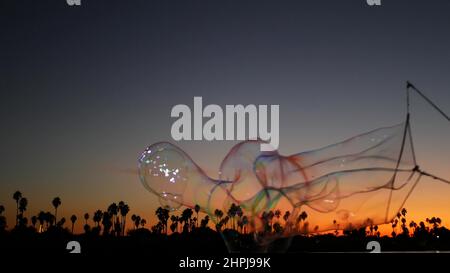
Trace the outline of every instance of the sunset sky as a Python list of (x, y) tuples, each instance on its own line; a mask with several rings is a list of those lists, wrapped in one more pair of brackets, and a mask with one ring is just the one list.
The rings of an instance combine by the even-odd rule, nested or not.
[[(222, 1), (149, 1), (83, 0), (80, 7), (70, 7), (63, 1), (35, 1), (7, 0), (0, 2), (0, 122), (2, 129), (0, 145), (0, 204), (5, 205), (9, 228), (14, 224), (15, 205), (12, 195), (18, 189), (30, 200), (26, 216), (30, 217), (41, 210), (52, 211), (51, 200), (57, 195), (63, 200), (58, 214), (67, 218), (76, 213), (81, 221), (83, 213), (106, 208), (110, 203), (125, 200), (130, 206), (132, 214), (139, 214), (151, 224), (159, 201), (140, 184), (137, 174), (138, 155), (149, 145), (159, 141), (170, 141), (181, 147), (211, 176), (215, 178), (221, 161), (236, 141), (173, 141), (170, 134), (172, 105), (181, 104), (193, 105), (193, 96), (203, 96), (203, 104), (257, 104), (280, 104), (280, 153), (287, 155), (322, 147), (379, 127), (397, 124), (405, 120), (405, 81), (410, 80), (446, 112), (450, 114), (450, 0), (382, 0), (382, 7), (369, 7), (364, 0), (334, 1), (268, 1), (264, 0)], [(411, 98), (412, 125), (417, 157), (422, 169), (450, 179), (450, 125), (416, 95)], [(450, 226), (450, 186), (424, 178), (406, 204), (412, 220), (439, 215)]]

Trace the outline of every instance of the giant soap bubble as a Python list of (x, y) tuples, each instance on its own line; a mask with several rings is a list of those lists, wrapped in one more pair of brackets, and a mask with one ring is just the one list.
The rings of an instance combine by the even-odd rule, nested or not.
[[(449, 183), (449, 181), (429, 174), (418, 167), (414, 151), (408, 113), (406, 121), (394, 126), (380, 128), (320, 149), (285, 156), (275, 152), (260, 152), (261, 141), (245, 141), (232, 148), (221, 163), (218, 180), (208, 177), (203, 171), (183, 150), (172, 144), (164, 142), (153, 144), (144, 151), (139, 160), (140, 177), (144, 187), (159, 197), (162, 206), (174, 210), (183, 205), (192, 208), (197, 204), (218, 226), (224, 223), (223, 217), (217, 214), (217, 210), (221, 210), (226, 216), (233, 226), (240, 225), (242, 233), (251, 234), (255, 244), (263, 247), (279, 238), (289, 238), (294, 235), (338, 229), (352, 228), (387, 223), (395, 217), (421, 178), (425, 175)], [(230, 250), (234, 250), (239, 243), (239, 236), (229, 231), (225, 238)]]
[(146, 189), (147, 189), (158, 196), (162, 206), (171, 209), (177, 209), (183, 204), (182, 195), (188, 182), (191, 171), (190, 169), (189, 162), (182, 151), (167, 143), (159, 143), (161, 144), (153, 145), (144, 151), (139, 161), (140, 163), (140, 172), (141, 180)]

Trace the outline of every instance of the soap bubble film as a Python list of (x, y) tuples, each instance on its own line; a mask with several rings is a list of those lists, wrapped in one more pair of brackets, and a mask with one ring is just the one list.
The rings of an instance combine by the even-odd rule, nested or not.
[(240, 237), (236, 229), (226, 229), (226, 225), (229, 220), (234, 228), (237, 224), (244, 233), (253, 235), (252, 239), (256, 246), (262, 246), (259, 250), (266, 251), (272, 243), (280, 242), (281, 248), (285, 250), (294, 235), (316, 233), (331, 230), (352, 230), (357, 228), (388, 223), (395, 218), (422, 177), (428, 177), (450, 185), (450, 180), (433, 175), (418, 166), (414, 150), (410, 124), (409, 99), (409, 92), (415, 91), (449, 122), (449, 117), (429, 99), (409, 82), (407, 82), (407, 113), (405, 122), (389, 127), (383, 127), (353, 137), (341, 142), (318, 149), (285, 156), (276, 151), (260, 152), (262, 141), (252, 140), (242, 142), (233, 147), (225, 157), (220, 166), (218, 179), (211, 178), (181, 149), (172, 144), (163, 142), (154, 144), (147, 148), (139, 158), (139, 168), (140, 178), (146, 189), (157, 195), (162, 206), (171, 210), (175, 210), (182, 206), (193, 208), (197, 205), (213, 220), (218, 230), (225, 226), (222, 234), (230, 251), (243, 250), (245, 237)]
[[(320, 149), (284, 156), (275, 152), (260, 152), (261, 141), (247, 141), (237, 144), (225, 157), (220, 167), (218, 179), (210, 178), (183, 150), (172, 144), (163, 142), (152, 145), (143, 152), (139, 160), (139, 171), (141, 180), (146, 189), (157, 195), (163, 207), (174, 210), (182, 206), (193, 207), (197, 204), (216, 224), (220, 224), (221, 219), (215, 215), (215, 210), (220, 209), (227, 215), (233, 218), (240, 213), (239, 219), (245, 218), (248, 223), (248, 232), (253, 232), (257, 241), (261, 243), (269, 242), (276, 238), (335, 229), (355, 228), (363, 226), (387, 223), (399, 212), (421, 174), (417, 170), (412, 146), (409, 136), (410, 132), (408, 122), (393, 126), (377, 129)], [(273, 232), (273, 211), (281, 211), (283, 215), (284, 229)], [(230, 212), (230, 207), (236, 210)]]

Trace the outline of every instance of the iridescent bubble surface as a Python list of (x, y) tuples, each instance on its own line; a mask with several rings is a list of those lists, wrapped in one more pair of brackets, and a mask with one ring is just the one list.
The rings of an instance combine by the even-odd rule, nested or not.
[[(363, 226), (369, 224), (380, 224), (389, 222), (402, 207), (420, 173), (415, 171), (416, 164), (412, 148), (408, 135), (407, 124), (403, 123), (395, 126), (377, 129), (320, 149), (284, 156), (275, 152), (259, 152), (261, 141), (245, 141), (232, 148), (221, 164), (218, 178), (208, 177), (183, 150), (170, 143), (157, 143), (148, 147), (142, 154), (139, 160), (140, 177), (143, 184), (149, 191), (157, 195), (163, 207), (174, 210), (182, 206), (193, 207), (198, 204), (202, 211), (208, 214), (215, 224), (225, 229), (231, 225), (241, 225), (245, 218), (245, 232), (255, 234), (255, 241), (262, 245), (275, 239), (299, 234)], [(223, 217), (217, 216), (216, 210), (222, 210)]]

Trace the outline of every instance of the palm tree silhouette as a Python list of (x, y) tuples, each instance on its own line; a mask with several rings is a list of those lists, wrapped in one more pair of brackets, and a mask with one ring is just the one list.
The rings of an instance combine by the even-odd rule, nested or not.
[(218, 224), (223, 216), (223, 212), (221, 210), (217, 209), (215, 209), (214, 214), (216, 217), (216, 221)]
[(62, 217), (58, 223), (57, 222), (57, 227), (62, 228), (63, 228), (64, 225), (66, 221), (65, 217)]
[(191, 218), (193, 213), (192, 209), (188, 208), (186, 208), (182, 213), (180, 218), (180, 222), (183, 223), (184, 223), (183, 228), (183, 232), (187, 232), (189, 231), (189, 227), (192, 220)]
[(19, 202), (22, 197), (22, 193), (20, 191), (16, 191), (13, 195), (13, 199), (15, 200), (16, 204), (16, 226), (18, 225), (19, 209)]
[(65, 223), (66, 223), (66, 218), (64, 217), (62, 217), (58, 223), (58, 227), (63, 228)]
[(73, 235), (74, 225), (77, 219), (77, 216), (76, 215), (72, 215), (70, 219), (72, 223), (72, 226), (71, 231)]
[(55, 209), (55, 213), (54, 218), (55, 224), (57, 221), (57, 210), (58, 208), (61, 204), (61, 199), (59, 197), (55, 197), (52, 201), (52, 204)]
[(26, 226), (27, 219), (24, 216), (24, 212), (26, 211), (28, 203), (28, 200), (25, 198), (21, 198), (19, 202), (19, 211), (20, 213), (18, 217), (19, 219), (19, 225), (24, 226)]
[(21, 198), (19, 202), (19, 210), (20, 214), (23, 214), (26, 210), (28, 203), (28, 202), (27, 198)]
[(158, 222), (158, 223), (151, 227), (152, 232), (155, 234), (161, 234), (163, 229), (164, 229), (163, 224), (160, 222)]
[[(108, 212), (112, 217), (112, 223), (115, 223), (116, 221), (117, 216), (119, 212), (119, 208), (116, 203), (112, 203), (108, 208), (107, 210)], [(116, 233), (115, 226), (113, 227), (113, 231), (114, 235)], [(118, 233), (118, 230), (117, 231)]]
[(110, 230), (111, 229), (113, 225), (112, 220), (111, 221), (112, 215), (107, 211), (106, 210), (103, 214), (102, 220), (103, 230), (103, 234), (105, 235), (109, 234)]
[(268, 216), (268, 212), (264, 211), (263, 211), (260, 217), (263, 227), (263, 231), (264, 233), (269, 232), (271, 232), (271, 227), (269, 223)]
[(85, 221), (85, 225), (89, 224), (88, 223), (88, 220), (90, 216), (89, 213), (85, 213), (84, 216)]
[(196, 213), (196, 220), (197, 218), (196, 223), (196, 227), (198, 227), (198, 221), (199, 217), (198, 219), (198, 214), (200, 210), (200, 207), (197, 203), (194, 207), (194, 209)]
[(135, 217), (134, 216), (134, 221), (135, 229), (139, 228), (139, 226), (141, 222), (141, 217), (138, 215), (134, 215)]
[(236, 211), (236, 215), (238, 218), (238, 224), (240, 221), (241, 227), (240, 225), (241, 231), (242, 232), (243, 225), (242, 220), (243, 212), (242, 208), (238, 205), (238, 207), (237, 205), (235, 209)]
[(227, 216), (231, 219), (231, 223), (232, 229), (235, 229), (235, 218), (237, 211), (237, 206), (233, 203), (232, 203), (228, 211), (227, 212)]
[(291, 215), (291, 212), (290, 211), (286, 211), (284, 215), (283, 214), (283, 219), (285, 223), (285, 229), (289, 230), (290, 232), (292, 228), (292, 223), (290, 222), (288, 222)]
[(228, 215), (224, 217), (221, 221), (222, 222), (223, 220), (223, 227), (224, 225), (226, 229), (227, 227), (227, 225), (230, 219)]
[(302, 211), (300, 215), (298, 216), (297, 221), (297, 225), (299, 226), (299, 230), (301, 233), (302, 229), (301, 222), (305, 220), (307, 220), (305, 219), (309, 216), (308, 215), (305, 211)]
[(245, 235), (248, 231), (247, 228), (247, 227), (249, 223), (248, 215), (247, 217), (246, 214), (243, 218), (243, 230)]
[(56, 224), (55, 217), (54, 215), (49, 212), (46, 212), (45, 215), (45, 219), (47, 227), (48, 229), (49, 225), (52, 226), (55, 224)]
[(172, 222), (169, 227), (172, 233), (176, 232), (174, 231), (177, 230), (177, 226), (176, 222)]
[[(169, 210), (165, 209), (161, 207), (159, 207), (155, 212), (155, 214), (163, 226), (166, 234), (167, 234), (168, 221), (169, 217)], [(192, 215), (192, 211), (191, 209), (191, 213)]]
[(278, 209), (274, 211), (276, 212), (274, 213), (275, 217), (279, 220), (281, 216), (281, 211)]
[(175, 233), (175, 229), (178, 233), (178, 225), (179, 217), (175, 215), (171, 215), (170, 219), (172, 222), (170, 226), (170, 228), (173, 234), (174, 231)]
[(270, 222), (270, 226), (273, 227), (273, 219), (275, 216), (274, 212), (271, 210), (270, 210), (268, 214), (269, 222)]
[(114, 224), (114, 232), (116, 236), (120, 236), (122, 232), (122, 228), (121, 223), (118, 216), (117, 218), (116, 216), (116, 220)]
[(130, 210), (129, 206), (123, 201), (120, 201), (119, 204), (119, 209), (121, 217), (121, 231), (123, 237), (124, 233), (126, 225), (126, 216)]
[(93, 221), (96, 223), (96, 227), (99, 227), (100, 221), (101, 221), (103, 216), (103, 212), (101, 210), (97, 210), (97, 212), (96, 210), (93, 217)]
[(284, 215), (283, 214), (283, 219), (286, 223), (287, 222), (291, 214), (290, 211), (286, 211)]
[[(136, 219), (136, 215), (134, 213), (131, 217), (132, 222), (135, 223)], [(135, 230), (135, 225), (134, 228)]]
[(86, 213), (84, 214), (85, 224), (83, 228), (86, 234), (90, 231), (90, 226), (88, 224), (88, 220), (90, 216), (88, 213)]
[(283, 228), (279, 222), (277, 220), (277, 222), (273, 224), (273, 229), (275, 233), (280, 234), (283, 232)]
[(39, 230), (37, 231), (42, 232), (44, 231), (44, 223), (46, 219), (46, 216), (44, 211), (40, 211), (38, 214), (37, 218), (39, 222), (40, 226), (39, 225)]
[(207, 215), (204, 217), (205, 218), (201, 220), (201, 226), (202, 228), (206, 228), (208, 225), (210, 219), (209, 215)]

